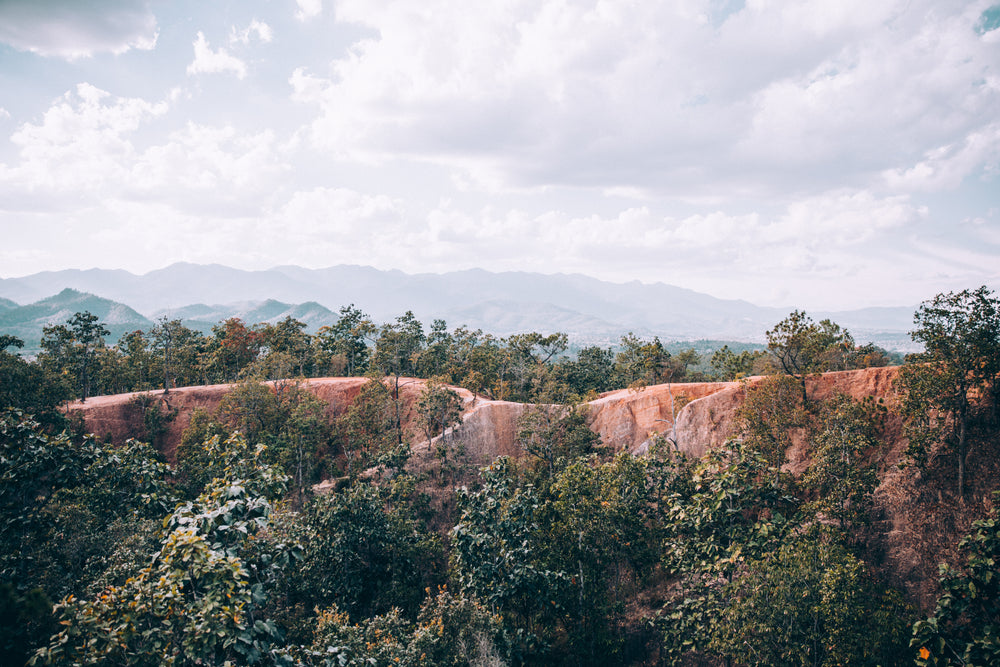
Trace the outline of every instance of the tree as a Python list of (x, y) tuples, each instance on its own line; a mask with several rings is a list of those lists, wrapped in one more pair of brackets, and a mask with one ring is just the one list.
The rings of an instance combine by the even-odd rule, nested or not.
[(417, 356), (422, 349), (426, 338), (421, 324), (409, 310), (403, 315), (397, 318), (395, 323), (382, 325), (376, 344), (373, 363), (383, 375), (393, 377), (393, 395), (396, 405), (396, 428), (400, 445), (402, 442), (402, 423), (399, 408), (400, 397), (399, 392), (401, 375), (413, 373)]
[(365, 313), (351, 305), (340, 307), (338, 321), (333, 325), (321, 327), (317, 333), (319, 348), (329, 354), (342, 357), (346, 373), (349, 377), (366, 373), (370, 352), (366, 339), (374, 336), (376, 328)]
[(395, 606), (411, 617), (418, 609), (425, 589), (438, 583), (437, 575), (441, 546), (437, 536), (427, 531), (415, 520), (406, 507), (393, 506), (386, 491), (376, 486), (357, 484), (344, 490), (313, 498), (303, 510), (292, 530), (304, 547), (302, 563), (290, 577), (290, 602), (304, 604), (307, 609), (335, 605), (355, 619), (387, 612)]
[(204, 338), (201, 333), (184, 326), (180, 319), (170, 320), (164, 315), (150, 331), (152, 351), (158, 354), (162, 362), (164, 395), (168, 393), (171, 386), (194, 384), (203, 378), (200, 360)]
[(900, 372), (899, 385), (903, 393), (902, 410), (907, 420), (907, 432), (910, 442), (908, 453), (921, 466), (926, 460), (932, 444), (943, 441), (954, 450), (957, 461), (957, 489), (959, 497), (964, 497), (966, 464), (970, 428), (974, 417), (974, 409), (988, 397), (993, 401), (994, 416), (999, 411), (997, 375), (1000, 371), (1000, 301), (984, 286), (977, 289), (938, 295), (920, 306), (914, 316), (916, 328), (911, 334), (912, 340), (924, 344), (924, 352), (910, 356)]
[(717, 378), (724, 381), (738, 380), (754, 374), (758, 361), (768, 355), (764, 350), (743, 350), (738, 355), (730, 349), (728, 345), (724, 345), (720, 349), (715, 351), (709, 363), (714, 370)]
[(501, 400), (519, 400), (529, 402), (551, 399), (550, 392), (552, 379), (548, 362), (567, 349), (568, 343), (567, 334), (557, 333), (546, 336), (537, 332), (511, 335), (506, 340), (506, 347), (500, 352), (496, 385), (494, 395)]
[(298, 371), (298, 375), (304, 377), (309, 365), (309, 357), (312, 350), (311, 337), (305, 333), (306, 324), (287, 315), (283, 320), (275, 324), (265, 324), (259, 333), (262, 349), (266, 349), (268, 355), (275, 354), (284, 354), (289, 356)]
[(27, 362), (20, 355), (7, 352), (7, 347), (23, 348), (23, 341), (14, 336), (0, 334), (0, 410), (7, 408), (15, 408), (34, 414), (38, 418), (48, 423), (59, 424), (64, 419), (56, 410), (57, 405), (71, 396), (70, 389), (57, 379), (53, 380), (42, 365)]
[(856, 401), (845, 395), (839, 395), (823, 403), (821, 415), (822, 424), (820, 433), (813, 440), (812, 461), (802, 480), (805, 486), (816, 491), (820, 495), (810, 506), (826, 517), (837, 521), (841, 529), (847, 534), (851, 527), (867, 522), (873, 494), (878, 482), (874, 465), (865, 461), (865, 456), (880, 446), (878, 432), (885, 409), (870, 398), (863, 401)]
[(630, 332), (621, 338), (621, 349), (616, 356), (614, 366), (615, 376), (619, 386), (642, 387), (661, 383), (665, 380), (673, 380), (674, 371), (669, 365), (670, 355), (656, 336), (651, 342), (640, 339)]
[(60, 325), (44, 327), (41, 345), (48, 359), (73, 376), (78, 395), (84, 402), (90, 394), (95, 352), (104, 345), (103, 337), (110, 334), (109, 330), (99, 322), (99, 318), (88, 311), (74, 313), (73, 317), (65, 323), (69, 326)]
[(558, 464), (562, 466), (578, 457), (589, 454), (595, 445), (600, 442), (600, 437), (588, 427), (585, 408), (581, 406), (568, 407), (559, 405), (540, 405), (531, 407), (523, 413), (517, 422), (516, 441), (527, 454), (536, 458), (545, 465), (549, 476), (554, 475)]
[(262, 448), (251, 448), (238, 435), (221, 446), (217, 439), (211, 445), (223, 465), (224, 475), (213, 481), (195, 501), (182, 504), (163, 522), (164, 535), (159, 551), (145, 568), (122, 584), (110, 587), (88, 601), (70, 596), (56, 607), (62, 629), (33, 659), (33, 664), (104, 664), (137, 665), (254, 664), (273, 651), (281, 636), (275, 623), (267, 617), (268, 590), (294, 564), (300, 550), (294, 543), (274, 544), (257, 538), (269, 527), (273, 501), (283, 493), (285, 478), (261, 461)]
[(241, 371), (257, 359), (260, 353), (263, 340), (263, 334), (247, 326), (240, 318), (234, 317), (226, 319), (221, 325), (213, 326), (212, 330), (215, 341), (213, 364), (222, 381), (232, 381), (240, 376)]
[(722, 607), (712, 642), (713, 651), (746, 665), (845, 665), (896, 665), (913, 664), (904, 649), (910, 612), (898, 593), (878, 587), (861, 562), (840, 545), (820, 535), (811, 535), (786, 540), (779, 549), (747, 563), (745, 573), (727, 586), (726, 596), (731, 600)]
[(603, 392), (614, 388), (613, 376), (614, 360), (614, 354), (611, 349), (594, 346), (589, 346), (580, 350), (575, 360), (564, 360), (556, 367), (560, 378), (571, 387), (578, 396), (583, 397), (590, 392)]
[(545, 561), (545, 545), (541, 535), (543, 531), (538, 511), (542, 501), (539, 491), (532, 485), (519, 483), (515, 465), (508, 457), (500, 457), (482, 471), (482, 489), (471, 491), (463, 487), (458, 492), (459, 521), (451, 531), (452, 549), (451, 561), (453, 576), (462, 594), (479, 599), (494, 613), (499, 614), (504, 625), (515, 638), (519, 653), (542, 653), (557, 629), (567, 591), (572, 591), (572, 574), (550, 568)]
[(792, 443), (792, 430), (806, 426), (808, 418), (805, 405), (795, 380), (789, 376), (770, 376), (757, 383), (746, 386), (744, 399), (735, 414), (736, 428), (744, 444), (749, 448), (761, 454), (777, 474), (786, 459), (786, 452)]
[(359, 394), (343, 414), (335, 420), (333, 427), (336, 439), (346, 460), (346, 472), (352, 478), (368, 468), (382, 465), (395, 469), (404, 466), (409, 454), (409, 448), (397, 431), (395, 416), (396, 403), (389, 388), (379, 379), (372, 378), (362, 386)]
[[(440, 377), (434, 377), (428, 381), (417, 402), (417, 419), (421, 429), (426, 437), (429, 445), (434, 436), (445, 433), (451, 427), (461, 423), (462, 400), (458, 393), (443, 383)], [(446, 448), (441, 446), (441, 451), (446, 454)]]
[(680, 587), (664, 606), (659, 619), (664, 639), (663, 655), (676, 664), (686, 652), (709, 650), (728, 599), (724, 586), (738, 577), (744, 560), (759, 558), (777, 548), (786, 534), (796, 527), (790, 518), (798, 509), (798, 500), (788, 496), (775, 482), (778, 470), (770, 466), (762, 455), (738, 441), (730, 441), (723, 447), (710, 450), (704, 459), (687, 467), (683, 459), (671, 461), (677, 476), (660, 502), (664, 526), (662, 562), (666, 571), (678, 579)]
[(807, 400), (805, 376), (809, 374), (848, 369), (847, 361), (855, 351), (854, 337), (830, 320), (823, 320), (817, 325), (805, 312), (796, 310), (766, 333), (769, 351), (780, 371), (799, 380), (803, 401)]
[(119, 368), (129, 386), (128, 391), (140, 391), (151, 389), (156, 360), (150, 348), (150, 342), (142, 330), (135, 330), (122, 336), (116, 347), (122, 359)]
[(994, 496), (994, 506), (986, 518), (974, 523), (971, 531), (958, 545), (965, 557), (964, 566), (957, 570), (944, 564), (940, 566), (940, 585), (942, 593), (931, 616), (914, 624), (910, 647), (917, 652), (917, 665), (987, 665), (1000, 663), (1000, 577), (996, 574), (1000, 559), (1000, 519), (996, 509), (1000, 496), (998, 491)]
[(416, 356), (415, 367), (420, 376), (426, 378), (437, 376), (446, 376), (449, 370), (449, 353), (453, 343), (453, 337), (448, 333), (446, 322), (442, 319), (435, 319), (432, 324), (431, 330), (426, 339), (426, 347)]
[(0, 412), (0, 582), (11, 584), (11, 589), (0, 583), (0, 664), (24, 664), (31, 651), (58, 629), (51, 626), (53, 600), (84, 593), (100, 581), (135, 574), (149, 554), (132, 555), (122, 546), (131, 539), (142, 544), (176, 500), (172, 491), (169, 468), (148, 445), (130, 440), (117, 447), (100, 445), (92, 438), (73, 439), (67, 434), (50, 435), (34, 420), (15, 411)]
[(334, 606), (320, 613), (314, 639), (309, 656), (338, 667), (363, 667), (399, 664), (411, 667), (486, 667), (503, 665), (508, 646), (498, 619), (474, 598), (450, 593), (442, 588), (436, 596), (427, 598), (421, 607), (416, 624), (411, 624), (396, 610), (352, 624), (348, 615)]
[(499, 372), (501, 356), (500, 346), (491, 334), (484, 334), (481, 330), (470, 330), (465, 327), (460, 327), (452, 333), (449, 351), (449, 373), (452, 381), (469, 390), (476, 396), (481, 393), (486, 393), (497, 398), (496, 388), (499, 383)]

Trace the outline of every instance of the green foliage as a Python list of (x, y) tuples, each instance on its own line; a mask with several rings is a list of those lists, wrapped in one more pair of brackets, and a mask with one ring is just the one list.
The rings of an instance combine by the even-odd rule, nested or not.
[(410, 450), (397, 429), (396, 414), (398, 407), (391, 391), (380, 379), (371, 378), (361, 389), (359, 394), (343, 414), (334, 421), (333, 428), (336, 441), (346, 461), (347, 474), (354, 478), (363, 471), (373, 468), (383, 467), (390, 470), (400, 470), (409, 458)]
[(416, 404), (417, 424), (427, 438), (429, 444), (434, 437), (443, 433), (448, 429), (461, 424), (462, 400), (458, 393), (446, 386), (440, 377), (432, 377), (426, 384)]
[(994, 507), (986, 518), (974, 523), (971, 532), (958, 544), (966, 559), (961, 569), (954, 569), (944, 564), (940, 567), (940, 585), (942, 592), (931, 616), (914, 624), (910, 647), (915, 651), (918, 665), (987, 665), (1000, 663), (1000, 557), (1000, 522), (996, 508), (1000, 496), (1000, 492), (994, 494)]
[(474, 599), (454, 595), (443, 589), (436, 596), (425, 601), (415, 624), (407, 623), (396, 610), (352, 624), (349, 617), (334, 607), (323, 612), (320, 616), (315, 639), (310, 654), (322, 665), (339, 666), (400, 665), (406, 667), (499, 667), (504, 664), (505, 640), (497, 619)]
[(52, 603), (40, 587), (21, 593), (10, 583), (2, 582), (0, 586), (0, 664), (11, 665), (22, 665), (26, 663), (35, 646), (54, 632), (57, 625), (51, 615)]
[(516, 441), (524, 451), (544, 465), (549, 476), (575, 458), (590, 454), (594, 446), (600, 442), (600, 437), (589, 428), (586, 419), (586, 410), (584, 406), (541, 405), (532, 407), (525, 411), (517, 421)]
[(236, 432), (241, 433), (252, 445), (264, 444), (268, 463), (278, 465), (291, 476), (293, 488), (301, 499), (309, 486), (317, 481), (323, 469), (322, 456), (328, 449), (333, 437), (331, 423), (327, 416), (327, 404), (295, 382), (279, 381), (269, 384), (250, 379), (241, 382), (230, 390), (221, 401), (214, 415), (195, 410), (177, 452), (179, 465), (186, 475), (190, 489), (199, 489), (211, 478), (220, 474), (218, 463), (204, 449), (212, 436), (224, 436)]
[(313, 498), (304, 509), (292, 531), (305, 547), (304, 558), (290, 580), (289, 599), (292, 604), (301, 603), (306, 608), (336, 606), (356, 618), (377, 615), (398, 606), (407, 616), (415, 614), (427, 586), (435, 585), (442, 547), (438, 538), (424, 529), (412, 516), (407, 507), (388, 505), (387, 493), (376, 486), (356, 485), (342, 491)]
[(274, 324), (267, 323), (260, 327), (259, 332), (262, 350), (266, 352), (265, 359), (272, 357), (278, 357), (288, 360), (281, 365), (288, 364), (289, 370), (284, 373), (277, 374), (269, 379), (284, 379), (294, 375), (305, 377), (312, 369), (312, 342), (309, 335), (305, 333), (306, 324), (287, 315), (283, 320)]
[(875, 466), (865, 457), (880, 448), (879, 429), (886, 409), (869, 398), (863, 401), (856, 401), (845, 395), (839, 395), (822, 404), (821, 413), (821, 430), (813, 441), (812, 461), (802, 480), (804, 486), (817, 492), (818, 498), (809, 505), (811, 509), (826, 518), (835, 520), (844, 532), (868, 521), (873, 492), (878, 483)]
[(42, 365), (29, 363), (18, 355), (8, 352), (7, 347), (23, 348), (23, 341), (13, 336), (0, 335), (0, 410), (11, 408), (34, 414), (43, 422), (60, 426), (64, 420), (56, 410), (59, 403), (69, 398), (72, 394), (67, 384), (52, 376)]
[(562, 612), (565, 599), (572, 588), (572, 574), (563, 570), (551, 570), (545, 561), (544, 535), (539, 516), (542, 500), (538, 491), (532, 484), (520, 484), (515, 467), (510, 459), (501, 456), (482, 472), (483, 486), (478, 492), (460, 488), (458, 493), (459, 521), (452, 530), (451, 570), (462, 594), (482, 600), (492, 612), (498, 613), (516, 645), (516, 653), (531, 655), (545, 654)]
[(814, 533), (788, 539), (775, 551), (748, 562), (740, 576), (727, 585), (722, 593), (727, 602), (719, 608), (720, 617), (714, 626), (710, 645), (713, 652), (747, 665), (809, 665), (838, 666), (908, 664), (904, 649), (910, 612), (897, 593), (880, 588), (871, 580), (862, 563), (840, 545)]
[(342, 359), (343, 372), (348, 376), (364, 375), (368, 369), (370, 350), (365, 339), (374, 336), (375, 326), (365, 314), (352, 304), (340, 308), (338, 321), (334, 325), (321, 327), (317, 334), (318, 347), (329, 355)]
[(630, 332), (621, 338), (621, 349), (615, 357), (614, 372), (618, 387), (655, 385), (671, 378), (673, 374), (669, 364), (670, 354), (664, 348), (658, 337), (650, 341), (643, 341)]
[(501, 458), (483, 472), (483, 487), (477, 491), (459, 491), (460, 520), (452, 532), (452, 573), (463, 594), (479, 598), (501, 618), (521, 660), (543, 664), (606, 664), (620, 660), (625, 638), (624, 604), (655, 562), (655, 484), (651, 484), (648, 462), (623, 453), (613, 461), (599, 465), (592, 459), (576, 458), (539, 487), (522, 481), (509, 459)]
[(583, 397), (592, 392), (597, 393), (608, 391), (615, 388), (613, 375), (614, 369), (614, 354), (611, 349), (589, 346), (579, 351), (575, 359), (561, 359), (556, 368), (557, 376), (578, 396)]
[(132, 397), (127, 403), (125, 411), (126, 418), (130, 423), (130, 433), (136, 438), (158, 446), (161, 442), (163, 437), (168, 431), (168, 424), (178, 415), (178, 410), (169, 406), (164, 400), (149, 393), (141, 393)]
[(786, 450), (792, 445), (791, 430), (807, 426), (808, 416), (803, 396), (795, 379), (790, 376), (771, 376), (745, 388), (745, 398), (735, 414), (736, 428), (738, 434), (747, 447), (762, 454), (770, 466), (775, 469), (775, 475), (786, 459)]
[(688, 652), (708, 650), (725, 606), (724, 586), (736, 577), (744, 560), (759, 558), (776, 548), (795, 525), (791, 518), (798, 509), (798, 501), (786, 495), (776, 483), (775, 471), (761, 454), (732, 440), (727, 447), (710, 451), (704, 460), (689, 467), (679, 467), (676, 474), (689, 477), (675, 480), (670, 493), (662, 500), (664, 529), (662, 560), (664, 568), (679, 580), (680, 589), (665, 605), (658, 622), (664, 636), (663, 654), (671, 661), (677, 661)]
[[(729, 452), (710, 452), (705, 460), (692, 466), (688, 483), (675, 484), (676, 492), (667, 497), (663, 564), (678, 580), (679, 588), (666, 604), (657, 623), (665, 639), (660, 655), (670, 664), (678, 664), (691, 654), (711, 655), (748, 665), (877, 665), (900, 664), (910, 610), (896, 593), (876, 585), (860, 562), (838, 542), (839, 534), (808, 523), (808, 515), (799, 514), (800, 502), (777, 485), (772, 469), (762, 455), (735, 442)], [(836, 401), (830, 409), (828, 424), (841, 424), (844, 413), (855, 416), (866, 407), (849, 406), (847, 401)]]
[(109, 335), (109, 330), (98, 321), (98, 317), (89, 312), (78, 312), (65, 324), (44, 327), (41, 345), (43, 352), (41, 356), (42, 362), (53, 370), (58, 369), (67, 375), (78, 398), (85, 400), (90, 395), (95, 367), (96, 351), (104, 346), (103, 337)]
[(831, 320), (823, 320), (817, 325), (805, 312), (796, 310), (766, 333), (768, 349), (782, 372), (796, 377), (809, 373), (845, 370), (851, 367), (849, 360), (855, 349), (853, 337)]
[(925, 352), (908, 357), (899, 377), (899, 387), (903, 394), (902, 411), (907, 420), (908, 455), (919, 466), (924, 466), (933, 445), (942, 441), (955, 452), (957, 460), (957, 490), (960, 497), (964, 495), (967, 450), (976, 407), (992, 401), (995, 418), (1000, 412), (997, 377), (1000, 372), (1000, 301), (984, 286), (977, 289), (939, 295), (920, 306), (914, 317), (917, 328), (910, 334), (914, 340), (923, 343)]
[(754, 374), (758, 368), (761, 360), (767, 357), (767, 353), (761, 350), (744, 350), (737, 354), (730, 349), (728, 345), (725, 345), (714, 353), (710, 363), (717, 379), (725, 381), (739, 380)]
[(56, 607), (63, 628), (33, 659), (32, 664), (60, 664), (185, 665), (231, 661), (242, 664), (255, 664), (268, 655), (280, 637), (276, 624), (258, 614), (267, 599), (267, 588), (295, 559), (299, 550), (293, 545), (273, 545), (272, 550), (257, 548), (253, 539), (270, 524), (271, 500), (285, 491), (285, 478), (262, 462), (262, 448), (253, 449), (242, 438), (233, 437), (222, 448), (217, 441), (211, 444), (223, 464), (224, 476), (213, 481), (195, 501), (182, 504), (163, 522), (165, 535), (158, 553), (149, 565), (122, 585), (109, 587), (89, 601), (70, 596)]
[[(119, 447), (100, 446), (91, 437), (76, 442), (66, 434), (49, 436), (37, 422), (14, 411), (0, 415), (0, 581), (15, 586), (7, 600), (12, 606), (5, 621), (24, 623), (24, 628), (4, 626), (0, 634), (11, 635), (15, 651), (21, 654), (44, 638), (52, 608), (39, 602), (83, 591), (110, 568), (122, 534), (131, 536), (143, 533), (151, 517), (159, 518), (175, 501), (170, 481), (170, 470), (148, 445), (131, 440)], [(135, 555), (121, 552), (115, 565), (118, 572), (135, 572)]]

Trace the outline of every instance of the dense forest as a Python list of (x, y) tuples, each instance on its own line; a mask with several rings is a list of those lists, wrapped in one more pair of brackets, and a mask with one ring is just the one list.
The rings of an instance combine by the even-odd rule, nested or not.
[[(935, 296), (917, 309), (911, 336), (924, 350), (901, 361), (894, 401), (811, 396), (806, 381), (819, 373), (884, 366), (898, 361), (883, 349), (858, 343), (836, 323), (795, 311), (766, 333), (766, 350), (718, 349), (709, 359), (628, 334), (614, 348), (586, 347), (570, 355), (567, 335), (532, 332), (501, 338), (436, 321), (428, 329), (409, 312), (380, 327), (353, 305), (341, 308), (338, 322), (311, 335), (295, 319), (255, 326), (230, 318), (204, 335), (170, 319), (106, 345), (107, 329), (87, 311), (44, 331), (41, 354), (29, 361), (17, 353), (21, 340), (0, 334), (0, 663), (46, 665), (656, 665), (987, 665), (1000, 663), (1000, 552), (995, 475), (968, 474), (1000, 449), (1000, 301), (986, 287)], [(588, 426), (586, 402), (609, 390), (741, 378), (767, 376), (746, 388), (732, 439), (697, 460), (683, 455), (669, 437), (657, 437), (646, 455), (609, 451)], [(882, 564), (874, 518), (893, 428), (907, 441), (901, 465), (922, 493), (961, 508), (930, 605), (907, 594)], [(481, 470), (464, 469), (441, 444), (432, 465), (416, 465), (411, 448), (460, 425), (463, 404), (456, 387), (483, 398), (532, 404), (516, 425), (521, 456), (499, 458)], [(64, 412), (67, 401), (133, 391), (134, 439), (117, 444), (98, 440)], [(154, 398), (180, 386), (233, 383), (218, 409), (195, 413), (169, 463), (158, 446), (172, 412)], [(368, 377), (356, 400), (336, 414), (302, 385), (304, 377)], [(408, 377), (426, 378), (412, 423), (400, 418), (400, 381)], [(809, 466), (793, 475), (785, 464), (793, 433), (809, 447)]]

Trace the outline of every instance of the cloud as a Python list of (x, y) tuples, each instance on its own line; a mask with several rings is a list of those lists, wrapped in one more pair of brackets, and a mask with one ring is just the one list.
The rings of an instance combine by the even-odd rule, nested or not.
[(20, 163), (14, 167), (0, 166), (0, 182), (13, 182), (29, 190), (40, 189), (54, 191), (90, 190), (110, 182), (119, 182), (124, 179), (128, 162), (136, 156), (136, 150), (130, 139), (133, 132), (149, 119), (164, 115), (169, 108), (166, 102), (153, 103), (137, 98), (115, 98), (107, 92), (86, 83), (81, 83), (58, 99), (44, 114), (39, 124), (23, 123), (11, 136), (11, 142), (18, 148)]
[(149, 50), (154, 48), (157, 41), (157, 22), (147, 0), (97, 0), (82, 2), (75, 0), (6, 0), (0, 3), (0, 41), (20, 50), (72, 60), (106, 52), (120, 54), (132, 49)]
[(980, 170), (994, 174), (1000, 166), (1000, 123), (995, 123), (974, 131), (959, 142), (935, 148), (926, 152), (923, 159), (910, 167), (886, 170), (883, 175), (889, 188), (899, 191), (920, 191), (931, 192), (957, 188), (966, 177)]
[(280, 156), (280, 149), (272, 131), (243, 133), (230, 126), (206, 126), (191, 122), (161, 139), (143, 132), (152, 120), (165, 116), (171, 107), (169, 102), (152, 103), (138, 98), (118, 98), (89, 84), (79, 84), (75, 91), (67, 92), (46, 111), (40, 124), (23, 123), (10, 138), (18, 150), (19, 161), (11, 166), (0, 164), (0, 187), (8, 186), (12, 193), (50, 193), (77, 202), (84, 200), (93, 202), (118, 198), (140, 197), (145, 200), (168, 200), (180, 208), (200, 206), (234, 209), (232, 215), (238, 215), (249, 206), (259, 205), (287, 167)]
[(239, 31), (233, 26), (231, 30), (230, 41), (231, 44), (240, 43), (247, 46), (253, 37), (264, 43), (270, 43), (273, 38), (273, 29), (266, 23), (254, 19), (247, 27)]
[(301, 21), (305, 21), (320, 15), (322, 11), (322, 0), (296, 0), (298, 6), (298, 10), (296, 13), (296, 17)]
[(189, 75), (203, 73), (219, 73), (232, 72), (240, 79), (245, 78), (247, 71), (246, 63), (232, 55), (224, 48), (213, 51), (210, 47), (203, 33), (199, 31), (196, 40), (193, 45), (194, 49), (194, 60), (188, 66), (186, 71)]
[(540, 3), (521, 0), (476, 8), (429, 0), (418, 7), (401, 0), (344, 0), (335, 5), (337, 21), (370, 28), (374, 35), (356, 41), (347, 55), (332, 62), (329, 77), (300, 68), (291, 80), (295, 100), (316, 106), (318, 113), (310, 128), (313, 144), (340, 155), (379, 160), (409, 158), (461, 169), (470, 187), (536, 188), (553, 186), (627, 188), (668, 197), (712, 196), (720, 191), (769, 198), (787, 190), (815, 194), (837, 187), (869, 187), (886, 170), (912, 168), (933, 147), (959, 142), (993, 123), (1000, 100), (1000, 44), (977, 37), (973, 29), (979, 14), (973, 5), (942, 6), (932, 0), (836, 3), (748, 3), (739, 11), (715, 17), (712, 2), (645, 3), (627, 7), (604, 2)]

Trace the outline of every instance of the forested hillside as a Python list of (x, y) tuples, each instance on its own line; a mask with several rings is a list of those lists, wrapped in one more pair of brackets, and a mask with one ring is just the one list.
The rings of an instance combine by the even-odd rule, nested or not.
[(255, 327), (231, 317), (203, 334), (166, 317), (107, 346), (108, 326), (85, 310), (45, 329), (40, 356), (29, 362), (17, 355), (20, 339), (0, 331), (1, 599), (0, 660), (3, 664), (552, 665), (752, 664), (757, 665), (995, 664), (1000, 658), (1000, 593), (995, 564), (1000, 552), (994, 491), (1000, 488), (1000, 300), (982, 288), (935, 296), (915, 312), (912, 339), (924, 349), (893, 370), (886, 351), (856, 341), (836, 323), (794, 311), (766, 332), (767, 350), (721, 350), (704, 360), (692, 349), (670, 353), (660, 340), (627, 335), (614, 347), (591, 346), (570, 355), (567, 335), (530, 332), (501, 338), (436, 321), (428, 329), (409, 312), (380, 327), (351, 305), (313, 336), (295, 318)]

